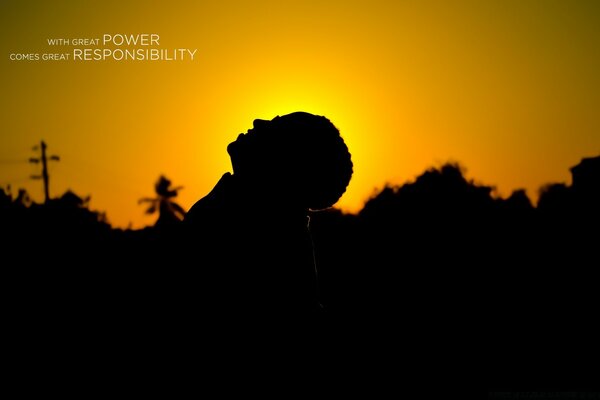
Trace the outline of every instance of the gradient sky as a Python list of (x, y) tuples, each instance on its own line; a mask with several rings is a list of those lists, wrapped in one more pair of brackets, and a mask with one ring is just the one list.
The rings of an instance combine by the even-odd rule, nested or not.
[[(0, 185), (26, 188), (37, 202), (43, 200), (42, 182), (27, 179), (40, 168), (23, 161), (36, 154), (30, 148), (43, 138), (62, 161), (51, 166), (51, 195), (59, 195), (69, 188), (81, 195), (92, 194), (91, 208), (104, 211), (113, 225), (138, 227), (154, 223), (155, 217), (144, 216), (138, 198), (153, 195), (153, 184), (161, 173), (185, 188), (177, 200), (186, 209), (208, 192), (230, 166), (225, 147), (258, 118), (266, 119), (299, 110), (327, 116), (341, 131), (354, 157), (355, 175), (339, 205), (346, 211), (357, 211), (378, 187), (412, 180), (426, 168), (451, 160), (460, 162), (477, 182), (497, 186), (499, 195), (508, 196), (513, 189), (525, 187), (534, 199), (540, 186), (549, 182), (570, 182), (569, 171), (582, 157), (600, 155), (600, 1), (551, 0), (443, 1), (192, 1), (20, 1), (0, 2), (0, 62), (2, 85), (0, 116)], [(72, 52), (72, 47), (52, 48), (45, 43), (48, 38), (99, 38), (105, 33), (159, 33), (161, 48), (198, 48), (194, 62), (10, 62), (10, 53)]]

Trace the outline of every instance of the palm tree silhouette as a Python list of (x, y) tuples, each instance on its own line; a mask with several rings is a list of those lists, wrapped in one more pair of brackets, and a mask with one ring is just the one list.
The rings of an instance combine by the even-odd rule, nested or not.
[(181, 186), (175, 187), (171, 187), (172, 183), (169, 179), (162, 175), (161, 175), (155, 184), (155, 189), (156, 197), (149, 197), (141, 198), (138, 202), (138, 204), (149, 203), (149, 206), (146, 211), (146, 214), (155, 214), (158, 210), (159, 216), (154, 227), (161, 228), (171, 226), (176, 224), (183, 220), (185, 213), (184, 209), (181, 206), (174, 202), (174, 198), (178, 195), (178, 191), (184, 188)]

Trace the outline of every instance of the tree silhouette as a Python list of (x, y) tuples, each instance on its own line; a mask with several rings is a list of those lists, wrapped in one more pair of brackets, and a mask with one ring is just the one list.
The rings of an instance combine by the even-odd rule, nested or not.
[(185, 211), (181, 206), (174, 202), (174, 198), (178, 195), (178, 191), (184, 188), (182, 186), (172, 187), (172, 183), (169, 179), (162, 175), (161, 175), (155, 184), (155, 189), (156, 197), (151, 198), (149, 197), (143, 198), (138, 201), (139, 204), (145, 203), (149, 203), (149, 206), (146, 211), (146, 214), (153, 214), (159, 212), (159, 217), (154, 227), (161, 228), (172, 226), (182, 221), (185, 215)]

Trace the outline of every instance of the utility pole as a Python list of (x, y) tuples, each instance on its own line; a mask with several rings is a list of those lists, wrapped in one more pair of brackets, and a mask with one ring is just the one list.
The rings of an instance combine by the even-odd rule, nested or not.
[[(42, 175), (32, 175), (31, 178), (34, 179), (43, 179), (44, 189), (45, 203), (48, 203), (50, 198), (49, 193), (49, 177), (47, 165), (48, 160), (46, 155), (46, 151), (47, 147), (46, 143), (42, 140), (40, 144), (41, 152), (41, 158), (30, 158), (28, 162), (36, 164), (40, 162), (42, 163)], [(61, 159), (55, 155), (51, 155), (49, 158), (50, 161), (58, 161)], [(34, 151), (38, 150), (38, 146), (34, 146), (33, 149)]]

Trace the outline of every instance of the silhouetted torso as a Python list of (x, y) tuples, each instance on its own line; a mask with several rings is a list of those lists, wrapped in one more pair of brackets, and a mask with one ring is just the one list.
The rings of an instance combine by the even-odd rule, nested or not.
[(192, 207), (186, 217), (185, 222), (189, 251), (199, 271), (198, 290), (201, 301), (211, 310), (238, 312), (287, 312), (316, 311), (318, 303), (316, 297), (316, 274), (313, 259), (312, 246), (307, 224), (309, 219), (304, 211), (290, 210), (289, 205), (264, 205), (264, 197), (240, 183), (236, 176), (226, 173), (211, 192)]

